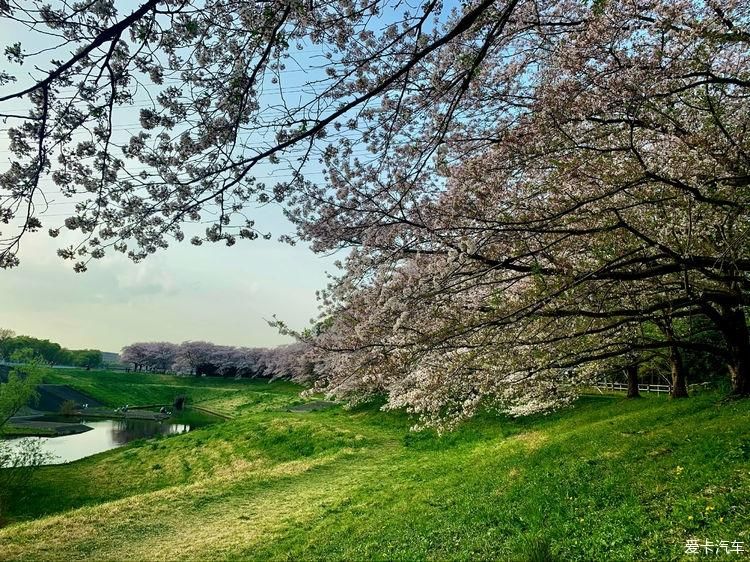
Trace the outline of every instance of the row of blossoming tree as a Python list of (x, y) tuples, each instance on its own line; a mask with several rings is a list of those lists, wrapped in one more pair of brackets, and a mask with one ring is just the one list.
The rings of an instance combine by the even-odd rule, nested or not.
[[(515, 414), (535, 412), (569, 402), (579, 387), (602, 373), (625, 369), (632, 383), (648, 354), (663, 353), (671, 365), (674, 396), (685, 396), (685, 354), (709, 354), (725, 364), (734, 395), (750, 395), (750, 344), (746, 313), (750, 280), (750, 17), (745, 0), (471, 0), (457, 5), (421, 0), (407, 10), (396, 0), (334, 0), (324, 3), (143, 0), (122, 16), (112, 0), (45, 6), (38, 2), (0, 2), (1, 15), (58, 38), (66, 52), (41, 78), (0, 97), (0, 103), (28, 103), (26, 115), (8, 109), (11, 167), (0, 179), (4, 223), (19, 226), (1, 239), (0, 266), (15, 267), (22, 236), (41, 228), (46, 208), (40, 182), (47, 177), (76, 204), (61, 224), (47, 223), (50, 235), (63, 237), (59, 254), (79, 271), (112, 250), (138, 261), (178, 240), (227, 243), (266, 235), (249, 215), (254, 204), (279, 203), (297, 227), (296, 237), (319, 252), (346, 251), (340, 271), (321, 295), (322, 315), (314, 330), (300, 333), (321, 388), (354, 399), (385, 393), (390, 407), (406, 407), (431, 424), (451, 423), (490, 405)], [(122, 132), (119, 109), (135, 104), (144, 88), (151, 93), (138, 122)], [(19, 42), (5, 51), (12, 63), (47, 56), (48, 49), (24, 50)], [(12, 83), (17, 75), (2, 72), (0, 85)]]
[(131, 365), (134, 371), (173, 372), (185, 374), (230, 377), (260, 377), (273, 379), (280, 378), (302, 381), (309, 380), (311, 375), (302, 344), (294, 344), (284, 345), (273, 348), (254, 348), (219, 345), (203, 341), (187, 341), (180, 344), (165, 342), (137, 342), (122, 348), (121, 362)]

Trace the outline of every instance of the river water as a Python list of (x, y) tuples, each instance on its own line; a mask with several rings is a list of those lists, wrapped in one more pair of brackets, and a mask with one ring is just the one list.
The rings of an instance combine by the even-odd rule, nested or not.
[(183, 433), (190, 431), (191, 425), (183, 423), (173, 423), (168, 420), (161, 422), (149, 420), (121, 419), (97, 419), (93, 421), (81, 420), (79, 421), (93, 430), (78, 434), (55, 437), (33, 437), (8, 439), (10, 446), (16, 448), (21, 446), (21, 441), (28, 439), (38, 439), (43, 451), (50, 454), (51, 458), (43, 464), (62, 464), (80, 459), (102, 452), (122, 446), (134, 440), (159, 436)]

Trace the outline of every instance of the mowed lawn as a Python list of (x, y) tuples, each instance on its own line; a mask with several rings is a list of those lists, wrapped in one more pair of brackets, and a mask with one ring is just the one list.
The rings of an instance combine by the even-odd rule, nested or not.
[(393, 559), (528, 560), (643, 560), (696, 559), (684, 554), (686, 539), (741, 541), (750, 549), (750, 402), (724, 402), (718, 394), (708, 393), (678, 402), (656, 396), (630, 402), (618, 396), (582, 397), (574, 407), (551, 415), (518, 420), (486, 415), (442, 437), (430, 432), (412, 433), (407, 415), (379, 411), (376, 405), (350, 410), (337, 406), (323, 411), (291, 412), (287, 408), (303, 401), (295, 384), (81, 372), (55, 376), (109, 404), (158, 402), (178, 389), (196, 402), (231, 415), (231, 419), (186, 434), (139, 442), (68, 465), (39, 469), (25, 498), (17, 499), (0, 534), (0, 560), (157, 560), (170, 559), (331, 560)]

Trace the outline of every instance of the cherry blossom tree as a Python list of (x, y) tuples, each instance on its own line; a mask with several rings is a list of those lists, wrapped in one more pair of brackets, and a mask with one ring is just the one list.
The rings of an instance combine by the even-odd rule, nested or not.
[[(353, 247), (339, 278), (323, 296), (324, 333), (309, 340), (320, 350), (326, 389), (351, 397), (387, 393), (390, 407), (406, 407), (436, 424), (472, 415), (480, 405), (496, 402), (509, 413), (526, 413), (565, 403), (572, 388), (571, 373), (581, 383), (596, 373), (626, 367), (635, 394), (639, 356), (650, 350), (669, 349), (676, 395), (685, 393), (680, 351), (712, 353), (726, 358), (735, 394), (750, 393), (746, 311), (749, 280), (747, 149), (748, 18), (740, 3), (651, 2), (637, 4), (612, 1), (590, 6), (569, 3), (568, 25), (542, 26), (540, 20), (526, 20), (536, 33), (521, 32), (515, 40), (535, 39), (513, 67), (499, 61), (467, 91), (465, 119), (447, 134), (429, 173), (411, 173), (425, 139), (401, 145), (372, 164), (331, 156), (333, 192), (320, 190), (293, 215), (318, 251)], [(676, 319), (708, 317), (725, 337), (717, 344), (692, 341), (672, 329)], [(663, 337), (654, 339), (647, 326), (660, 325)], [(505, 47), (489, 55), (511, 59)], [(505, 94), (511, 84), (513, 105)]]
[[(407, 9), (392, 0), (361, 1), (339, 0), (324, 3), (143, 0), (131, 5), (113, 0), (44, 3), (9, 0), (0, 3), (2, 22), (26, 30), (30, 40), (6, 45), (5, 53), (13, 67), (0, 73), (0, 116), (13, 124), (6, 130), (12, 157), (10, 168), (0, 177), (1, 222), (8, 225), (1, 240), (0, 267), (15, 267), (21, 238), (42, 228), (49, 196), (58, 191), (76, 205), (63, 222), (45, 220), (44, 225), (53, 237), (63, 229), (80, 234), (73, 244), (60, 247), (59, 256), (74, 261), (78, 271), (111, 248), (137, 261), (196, 231), (188, 226), (209, 220), (210, 226), (190, 239), (195, 245), (206, 241), (232, 243), (264, 234), (246, 213), (248, 206), (283, 200), (309, 183), (309, 164), (336, 150), (339, 142), (369, 143), (382, 123), (419, 119), (425, 108), (411, 108), (397, 100), (411, 98), (412, 88), (429, 97), (432, 110), (446, 109), (446, 126), (453, 118), (458, 100), (468, 87), (490, 45), (502, 32), (519, 0), (481, 0), (453, 8), (428, 0)], [(422, 67), (435, 65), (447, 49), (463, 51), (460, 64), (440, 84), (425, 84)], [(267, 183), (258, 171), (265, 163), (287, 171), (281, 180)], [(117, 121), (139, 108), (139, 122), (122, 134)], [(22, 77), (22, 64), (37, 68), (28, 79)], [(56, 188), (43, 187), (42, 180), (50, 177)]]
[(120, 356), (122, 362), (127, 363), (132, 363), (134, 371), (140, 371), (147, 363), (147, 359), (148, 355), (147, 351), (148, 343), (142, 342), (131, 344), (122, 348)]
[(308, 382), (317, 377), (314, 368), (314, 361), (309, 355), (309, 346), (303, 342), (298, 343), (263, 349), (260, 358), (264, 376), (274, 379), (287, 379), (299, 382)]
[[(638, 4), (613, 1), (590, 5), (568, 4), (567, 25), (542, 26), (541, 20), (526, 20), (536, 33), (519, 32), (515, 41), (534, 40), (513, 67), (491, 57), (512, 58), (506, 48), (489, 53), (494, 68), (474, 82), (464, 98), (468, 115), (448, 134), (429, 175), (408, 173), (423, 139), (394, 149), (393, 157), (363, 166), (332, 157), (334, 194), (319, 192), (315, 204), (301, 205), (296, 217), (318, 250), (355, 247), (326, 312), (334, 318), (351, 312), (359, 297), (367, 299), (362, 310), (382, 309), (384, 287), (406, 271), (412, 279), (397, 286), (406, 294), (393, 297), (407, 321), (420, 300), (426, 304), (424, 315), (407, 323), (427, 349), (439, 349), (452, 334), (477, 333), (499, 354), (523, 359), (522, 343), (495, 339), (494, 327), (540, 335), (534, 352), (548, 357), (557, 367), (622, 358), (636, 350), (670, 348), (677, 366), (679, 349), (693, 349), (725, 356), (736, 395), (750, 394), (750, 351), (745, 314), (749, 273), (747, 152), (748, 18), (740, 3), (651, 2)], [(330, 349), (371, 349), (397, 335), (386, 329), (398, 307), (383, 319), (379, 332), (363, 314), (337, 332), (345, 343)], [(675, 318), (708, 316), (724, 336), (723, 345), (698, 344), (675, 337), (668, 326)], [(343, 388), (368, 369), (376, 380), (393, 365), (371, 357), (359, 369), (343, 368), (332, 379), (335, 388)], [(663, 325), (666, 333), (661, 341), (634, 335), (646, 321)], [(513, 106), (497, 89), (506, 89), (514, 84)], [(412, 355), (406, 373), (419, 372)], [(502, 370), (508, 377), (518, 368), (511, 364)], [(393, 345), (414, 346), (413, 338)], [(453, 329), (437, 320), (450, 317)], [(351, 342), (361, 325), (362, 339)], [(437, 360), (426, 372), (437, 373)], [(383, 168), (393, 180), (385, 182)]]
[(172, 368), (177, 356), (178, 346), (168, 342), (138, 342), (122, 348), (121, 358), (124, 363), (132, 363), (135, 371), (148, 370), (164, 372)]
[(214, 365), (213, 364), (215, 344), (203, 341), (186, 341), (179, 345), (175, 361), (175, 368), (180, 372), (186, 372), (190, 374), (200, 374), (199, 369)]
[(147, 356), (146, 363), (151, 369), (163, 372), (165, 372), (172, 367), (175, 361), (178, 349), (177, 345), (167, 342), (152, 342), (147, 347)]

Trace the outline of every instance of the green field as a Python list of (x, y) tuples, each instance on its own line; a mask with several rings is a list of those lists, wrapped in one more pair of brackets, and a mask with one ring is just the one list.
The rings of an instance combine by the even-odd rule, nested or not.
[(457, 559), (568, 560), (696, 559), (684, 555), (685, 539), (743, 541), (750, 548), (750, 405), (747, 401), (723, 402), (718, 394), (707, 393), (679, 402), (656, 396), (630, 402), (618, 396), (584, 396), (574, 407), (548, 416), (516, 420), (486, 415), (445, 436), (408, 431), (412, 421), (402, 414), (380, 412), (375, 405), (348, 411), (338, 406), (320, 411), (289, 412), (288, 407), (303, 402), (293, 384), (83, 372), (54, 373), (54, 382), (71, 385), (110, 405), (152, 403), (168, 400), (177, 392), (187, 394), (191, 401), (230, 415), (231, 419), (182, 435), (138, 442), (65, 466), (40, 468), (24, 498), (17, 497), (0, 532), (0, 560), (242, 559), (265, 560)]

